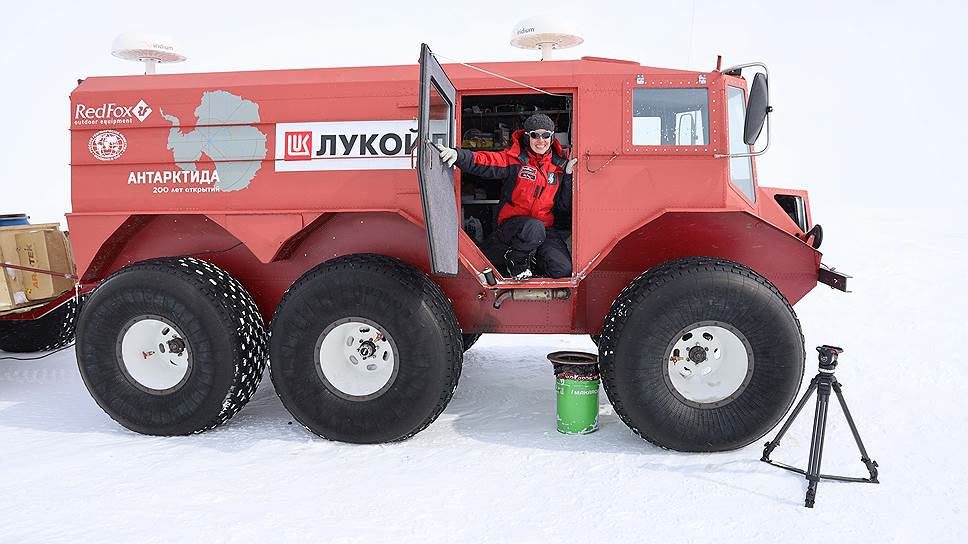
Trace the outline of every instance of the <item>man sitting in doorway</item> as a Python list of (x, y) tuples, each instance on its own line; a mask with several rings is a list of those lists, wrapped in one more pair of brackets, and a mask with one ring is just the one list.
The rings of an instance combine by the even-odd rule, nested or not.
[(467, 173), (488, 179), (502, 179), (502, 194), (497, 228), (484, 244), (483, 251), (492, 263), (507, 277), (520, 280), (529, 278), (536, 273), (545, 277), (559, 278), (572, 276), (571, 256), (565, 241), (571, 225), (572, 174), (577, 158), (568, 159), (567, 152), (554, 137), (554, 122), (545, 114), (533, 114), (525, 120), (523, 129), (513, 132), (511, 148), (501, 151), (475, 151), (437, 146), (442, 160), (447, 166), (456, 166)]

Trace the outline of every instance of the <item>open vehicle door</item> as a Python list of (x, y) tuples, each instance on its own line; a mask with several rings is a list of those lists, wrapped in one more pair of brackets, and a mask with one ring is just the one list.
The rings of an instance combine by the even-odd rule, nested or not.
[(445, 166), (440, 159), (438, 150), (427, 142), (431, 141), (451, 148), (455, 147), (456, 115), (456, 90), (426, 44), (422, 44), (420, 58), (420, 92), (418, 118), (417, 168), (424, 218), (428, 239), (432, 273), (436, 275), (456, 276), (458, 269), (458, 236), (459, 226), (454, 177), (454, 168)]

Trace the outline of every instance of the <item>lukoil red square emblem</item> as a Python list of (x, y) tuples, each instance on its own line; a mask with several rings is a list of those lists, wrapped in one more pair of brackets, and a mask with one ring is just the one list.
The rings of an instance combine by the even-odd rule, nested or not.
[(309, 160), (312, 156), (311, 149), (312, 131), (300, 131), (298, 132), (287, 132), (284, 134), (285, 142), (285, 147), (284, 160)]

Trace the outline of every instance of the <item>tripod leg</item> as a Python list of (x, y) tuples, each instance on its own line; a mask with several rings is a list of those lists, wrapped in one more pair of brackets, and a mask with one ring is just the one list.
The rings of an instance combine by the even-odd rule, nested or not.
[(780, 441), (801, 411), (817, 387), (818, 378), (816, 377), (811, 380), (808, 389), (773, 440), (766, 443), (762, 454), (761, 461), (770, 462), (769, 456), (776, 447), (780, 445)]
[(870, 458), (864, 446), (860, 436), (842, 393), (841, 388), (841, 384), (834, 378), (832, 386), (845, 416), (859, 450), (862, 455), (861, 459), (869, 471), (871, 482), (878, 483), (878, 463)]
[(829, 382), (818, 383), (817, 392), (817, 401), (809, 457), (809, 462), (806, 477), (808, 481), (808, 487), (805, 499), (805, 506), (813, 509), (819, 481), (826, 422), (829, 403), (830, 386)]

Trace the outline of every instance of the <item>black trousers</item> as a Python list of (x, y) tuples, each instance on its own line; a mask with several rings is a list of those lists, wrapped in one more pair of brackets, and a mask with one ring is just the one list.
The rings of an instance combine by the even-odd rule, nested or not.
[(539, 220), (529, 216), (516, 216), (507, 219), (498, 226), (484, 245), (484, 252), (491, 262), (503, 275), (507, 276), (509, 262), (518, 263), (525, 262), (533, 254), (537, 270), (532, 270), (535, 276), (555, 278), (571, 277), (572, 273), (571, 255), (565, 242), (566, 232), (547, 227)]

